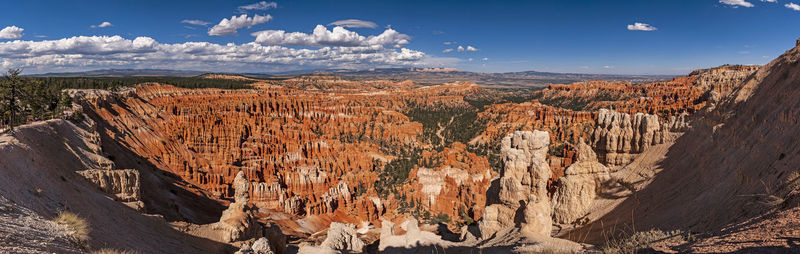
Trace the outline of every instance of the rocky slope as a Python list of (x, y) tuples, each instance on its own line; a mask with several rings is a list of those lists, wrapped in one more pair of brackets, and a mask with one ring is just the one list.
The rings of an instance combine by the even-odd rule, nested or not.
[[(136, 200), (136, 177), (122, 178), (123, 175), (131, 175), (130, 171), (117, 171), (116, 165), (106, 158), (97, 135), (89, 131), (90, 122), (84, 122), (78, 126), (65, 120), (49, 120), (20, 127), (14, 136), (0, 135), (0, 180), (0, 201), (12, 210), (1, 212), (0, 220), (1, 242), (0, 252), (39, 252), (43, 251), (64, 253), (93, 251), (106, 248), (154, 253), (190, 252), (197, 253), (215, 253), (232, 251), (231, 246), (186, 234), (175, 229), (160, 215), (144, 214), (120, 202)], [(139, 186), (149, 186), (150, 190), (139, 192), (144, 204), (152, 204), (149, 209), (156, 209), (171, 199), (176, 203), (186, 202), (187, 197), (176, 191), (174, 195), (169, 194), (170, 179), (163, 177), (161, 173), (142, 168), (139, 172), (140, 179)], [(54, 226), (51, 220), (64, 211), (73, 213), (88, 223), (87, 241), (78, 243), (64, 237), (63, 225)], [(85, 170), (105, 170), (96, 175), (111, 176), (104, 181), (102, 176), (86, 178), (79, 172)], [(150, 192), (159, 192), (161, 196), (151, 196)], [(15, 217), (8, 217), (9, 212)]]
[[(635, 224), (637, 229), (656, 228), (660, 229), (689, 231), (702, 238), (700, 242), (671, 247), (678, 251), (685, 251), (687, 246), (707, 251), (768, 251), (787, 252), (797, 246), (778, 239), (776, 234), (756, 233), (742, 222), (770, 225), (784, 237), (798, 237), (792, 220), (781, 219), (796, 206), (800, 174), (797, 168), (800, 151), (795, 142), (800, 121), (798, 98), (800, 91), (797, 86), (800, 76), (800, 40), (798, 46), (788, 51), (750, 76), (727, 96), (723, 97), (714, 109), (696, 116), (691, 129), (678, 139), (661, 160), (655, 163), (656, 174), (644, 184), (636, 187), (634, 198), (628, 198), (597, 221), (575, 233), (599, 243), (611, 228), (623, 228)], [(746, 233), (735, 233), (732, 228), (748, 231), (747, 240), (761, 243), (756, 245), (733, 244), (723, 249), (714, 249), (707, 244), (727, 238), (730, 242)], [(764, 222), (773, 219), (785, 221)]]

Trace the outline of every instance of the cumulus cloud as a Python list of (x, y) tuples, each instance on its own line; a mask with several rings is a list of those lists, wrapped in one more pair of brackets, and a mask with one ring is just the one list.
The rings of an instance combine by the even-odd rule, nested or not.
[(89, 27), (94, 28), (102, 28), (109, 27), (113, 26), (113, 24), (107, 21), (102, 22), (101, 24), (97, 25), (92, 25)]
[(445, 45), (450, 45), (454, 43), (450, 41), (446, 41), (442, 43)]
[(9, 26), (0, 30), (0, 39), (17, 39), (22, 37), (22, 33), (24, 29), (16, 26)]
[(347, 19), (345, 20), (341, 20), (333, 22), (327, 25), (346, 27), (347, 28), (376, 28), (377, 24), (373, 22), (355, 19)]
[(253, 71), (261, 72), (270, 70), (281, 71), (314, 67), (367, 68), (401, 66), (430, 66), (436, 64), (446, 65), (454, 63), (454, 59), (429, 57), (423, 52), (405, 48), (398, 49), (386, 48), (378, 44), (349, 47), (323, 47), (316, 49), (302, 49), (279, 46), (268, 46), (253, 42), (242, 44), (217, 44), (208, 42), (160, 43), (150, 37), (138, 37), (132, 40), (117, 36), (78, 36), (59, 40), (25, 41), (17, 40), (0, 43), (0, 62), (9, 67), (24, 67), (28, 70), (50, 71), (55, 70), (83, 70), (95, 68), (159, 68), (238, 72)]
[(483, 60), (481, 61), (488, 61), (489, 59), (485, 57), (481, 59)]
[(277, 3), (275, 2), (270, 2), (262, 1), (260, 2), (254, 3), (249, 5), (239, 6), (237, 9), (241, 12), (255, 10), (266, 10), (272, 8), (277, 8)]
[(653, 31), (657, 30), (657, 28), (648, 24), (644, 23), (634, 22), (636, 23), (627, 25), (627, 29), (633, 31)]
[(462, 46), (458, 46), (457, 49), (458, 52), (462, 52), (466, 49)]
[(755, 6), (751, 3), (744, 0), (719, 0), (720, 3), (733, 6), (734, 7), (740, 7), (738, 6), (747, 7), (751, 7)]
[(210, 24), (210, 22), (208, 22), (200, 20), (182, 20), (181, 23), (189, 24), (194, 25), (202, 26), (206, 26)]
[(388, 28), (382, 33), (378, 35), (373, 35), (366, 37), (354, 32), (339, 26), (335, 27), (331, 30), (322, 25), (317, 25), (311, 34), (299, 32), (288, 32), (281, 30), (266, 30), (252, 33), (251, 35), (256, 37), (255, 42), (265, 45), (300, 46), (311, 46), (315, 47), (328, 46), (350, 47), (365, 46), (388, 46), (401, 47), (409, 43), (410, 36), (400, 33), (395, 30)]
[(761, 0), (761, 2), (768, 2), (775, 3), (778, 1), (776, 0)]
[(470, 51), (473, 52), (480, 51), (478, 49), (472, 46), (467, 46), (466, 49), (466, 51)]
[(454, 51), (454, 49), (450, 48), (443, 50), (442, 53), (448, 53)]
[(247, 14), (243, 14), (240, 16), (232, 16), (231, 19), (224, 18), (216, 25), (209, 29), (208, 35), (217, 36), (236, 34), (238, 29), (246, 27), (249, 28), (256, 25), (265, 23), (271, 20), (272, 16), (268, 14), (263, 16), (257, 14), (249, 18)]
[(793, 3), (792, 3), (785, 4), (785, 7), (791, 9), (795, 11), (800, 11), (800, 5)]

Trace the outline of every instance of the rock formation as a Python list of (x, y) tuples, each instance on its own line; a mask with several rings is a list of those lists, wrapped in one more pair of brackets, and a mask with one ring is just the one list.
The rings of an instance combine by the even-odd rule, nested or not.
[(89, 170), (77, 171), (77, 173), (96, 185), (103, 191), (115, 197), (115, 200), (123, 202), (132, 202), (141, 201), (140, 188), (140, 176), (138, 171), (133, 169), (113, 170), (95, 169), (97, 170)]
[(596, 155), (590, 146), (586, 144), (581, 140), (577, 147), (578, 156), (577, 161), (565, 170), (565, 176), (558, 180), (558, 186), (552, 198), (553, 208), (553, 219), (555, 223), (572, 223), (587, 214), (602, 185), (603, 182), (609, 180), (610, 176), (607, 168), (602, 164), (598, 162)]
[(233, 185), (235, 190), (234, 199), (235, 201), (223, 212), (219, 222), (214, 225), (214, 229), (222, 231), (221, 239), (226, 242), (232, 242), (244, 240), (256, 237), (260, 237), (262, 233), (260, 224), (256, 220), (255, 215), (248, 204), (250, 184), (245, 177), (244, 172), (240, 171), (236, 176)]
[(234, 254), (275, 254), (271, 246), (269, 241), (264, 237), (257, 239), (252, 245), (244, 245)]
[[(381, 252), (386, 252), (391, 249), (399, 253), (409, 253), (426, 246), (436, 245), (442, 247), (446, 247), (455, 244), (453, 243), (442, 240), (440, 236), (430, 232), (420, 230), (417, 219), (409, 218), (400, 225), (396, 225), (390, 221), (384, 220), (382, 223), (379, 246), (378, 250)], [(399, 231), (405, 231), (401, 234), (395, 234)]]
[(552, 223), (550, 202), (547, 191), (547, 182), (551, 174), (546, 158), (550, 138), (548, 132), (538, 131), (518, 131), (506, 136), (501, 142), (501, 152), (503, 163), (502, 176), (499, 180), (498, 204), (493, 204), (487, 207), (483, 219), (478, 223), (482, 237), (489, 237), (501, 230), (519, 226), (522, 233), (550, 237)]
[(359, 238), (354, 225), (335, 222), (333, 222), (329, 227), (326, 239), (322, 242), (321, 247), (343, 252), (360, 253), (364, 251), (365, 243)]
[[(632, 117), (628, 114), (616, 112), (602, 108), (598, 113), (597, 126), (594, 131), (592, 144), (601, 152), (601, 161), (609, 165), (616, 166), (623, 165), (631, 161), (634, 155), (642, 152), (649, 147), (653, 145), (664, 143), (668, 129), (664, 129), (659, 121), (658, 116), (641, 113), (637, 113)], [(673, 123), (673, 125), (681, 125), (679, 124)]]

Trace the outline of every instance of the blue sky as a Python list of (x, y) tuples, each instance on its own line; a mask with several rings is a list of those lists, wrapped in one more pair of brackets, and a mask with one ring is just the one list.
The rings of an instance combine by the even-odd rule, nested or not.
[(27, 73), (70, 71), (112, 68), (159, 68), (235, 72), (276, 72), (318, 68), (448, 67), (481, 72), (498, 72), (531, 70), (561, 72), (637, 74), (685, 74), (694, 69), (729, 64), (764, 64), (793, 46), (800, 32), (800, 0), (744, 0), (538, 1), (253, 1), (236, 0), (214, 1), (42, 1), (31, 0), (3, 6), (6, 10), (0, 18), (0, 68), (23, 67)]

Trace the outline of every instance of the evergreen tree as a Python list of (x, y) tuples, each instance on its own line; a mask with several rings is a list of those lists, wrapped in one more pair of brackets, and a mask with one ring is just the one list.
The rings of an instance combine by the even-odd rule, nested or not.
[(11, 135), (14, 133), (15, 121), (17, 117), (17, 114), (21, 109), (18, 102), (23, 93), (22, 89), (23, 83), (19, 75), (22, 71), (19, 69), (10, 69), (3, 75), (3, 79), (0, 83), (0, 93), (3, 97), (1, 102), (3, 111), (2, 114), (7, 117), (6, 123), (10, 128)]

